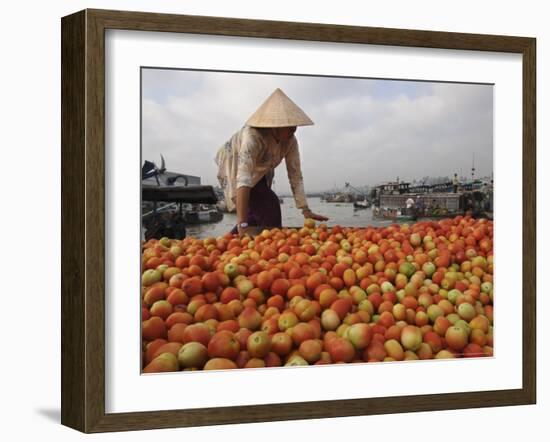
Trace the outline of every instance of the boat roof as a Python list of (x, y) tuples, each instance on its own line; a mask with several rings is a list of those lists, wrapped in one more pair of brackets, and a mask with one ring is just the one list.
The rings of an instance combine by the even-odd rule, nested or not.
[(142, 201), (158, 201), (180, 203), (194, 203), (215, 204), (218, 200), (214, 190), (213, 186), (209, 185), (172, 186), (156, 186), (142, 185)]

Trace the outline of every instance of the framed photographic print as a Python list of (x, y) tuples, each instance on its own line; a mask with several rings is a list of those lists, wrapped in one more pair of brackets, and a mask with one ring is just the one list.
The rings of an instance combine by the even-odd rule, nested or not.
[(97, 10), (87, 10), (62, 18), (62, 423), (84, 432), (97, 432), (528, 404), (536, 401), (535, 307), (536, 219), (535, 94), (535, 42), (533, 38)]

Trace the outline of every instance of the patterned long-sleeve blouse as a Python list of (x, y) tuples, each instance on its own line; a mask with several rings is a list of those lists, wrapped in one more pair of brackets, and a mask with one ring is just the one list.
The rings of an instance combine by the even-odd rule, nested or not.
[(216, 162), (218, 166), (218, 179), (224, 192), (227, 208), (231, 211), (235, 209), (237, 189), (241, 187), (253, 187), (260, 181), (262, 177), (266, 176), (268, 187), (272, 184), (275, 168), (285, 159), (288, 177), (295, 201), (298, 209), (307, 209), (307, 202), (304, 189), (297, 138), (293, 135), (288, 142), (277, 142), (269, 130), (245, 126), (231, 137), (218, 151), (216, 157)]

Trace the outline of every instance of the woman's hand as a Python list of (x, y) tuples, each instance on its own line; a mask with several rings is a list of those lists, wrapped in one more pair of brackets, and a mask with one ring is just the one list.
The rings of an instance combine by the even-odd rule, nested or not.
[(311, 210), (307, 210), (303, 211), (304, 218), (310, 218), (319, 221), (327, 221), (329, 218), (325, 216), (313, 213)]
[(254, 226), (242, 227), (238, 226), (237, 228), (238, 230), (238, 234), (241, 238), (248, 235), (249, 237), (253, 238), (258, 232), (257, 233), (258, 228)]

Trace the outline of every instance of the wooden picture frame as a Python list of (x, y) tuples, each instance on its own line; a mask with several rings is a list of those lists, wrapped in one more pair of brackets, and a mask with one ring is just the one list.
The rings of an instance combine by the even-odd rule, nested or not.
[[(84, 10), (62, 19), (62, 299), (62, 424), (84, 432), (97, 432), (318, 418), (528, 404), (534, 404), (536, 399), (536, 98), (536, 42), (534, 38), (302, 23), (99, 10)], [(523, 71), (523, 281), (523, 323), (523, 385), (520, 389), (278, 404), (107, 414), (105, 408), (105, 161), (105, 33), (107, 29), (184, 33), (394, 46), (501, 52), (521, 54)]]

